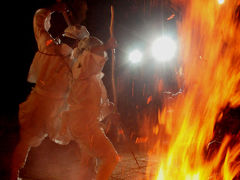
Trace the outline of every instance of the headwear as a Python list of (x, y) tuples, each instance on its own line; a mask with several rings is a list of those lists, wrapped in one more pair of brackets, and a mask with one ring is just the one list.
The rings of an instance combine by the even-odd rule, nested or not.
[[(84, 38), (83, 40), (79, 41), (78, 45), (78, 49), (80, 53), (81, 54), (84, 50), (88, 50), (92, 48), (93, 47), (100, 46), (104, 43), (101, 40), (93, 36), (88, 37), (90, 38)], [(103, 52), (104, 57), (106, 57), (106, 52)], [(99, 55), (101, 56), (101, 52)]]
[[(78, 57), (80, 55), (86, 50), (88, 50), (92, 48), (92, 47), (99, 46), (103, 44), (103, 42), (97, 38), (93, 36), (89, 36), (89, 37), (83, 39), (78, 42), (77, 48), (74, 49), (72, 54), (72, 58), (74, 59)], [(103, 55), (106, 59), (107, 58), (107, 54), (104, 50)], [(102, 54), (100, 54), (98, 55), (102, 56)]]
[(87, 38), (91, 35), (90, 34), (85, 26), (77, 25), (73, 25), (75, 26), (69, 26), (65, 29), (64, 33), (64, 37), (65, 36), (75, 39), (80, 40), (84, 40), (82, 39)]
[(82, 39), (83, 40), (79, 41), (78, 45), (78, 49), (90, 49), (90, 48), (95, 46), (99, 46), (103, 44), (103, 42), (97, 38), (93, 36), (90, 36), (90, 37)]

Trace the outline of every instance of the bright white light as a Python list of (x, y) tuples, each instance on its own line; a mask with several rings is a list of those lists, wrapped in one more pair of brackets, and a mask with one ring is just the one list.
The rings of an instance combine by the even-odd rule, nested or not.
[(129, 60), (133, 63), (137, 63), (141, 61), (142, 57), (142, 53), (138, 50), (136, 50), (138, 49), (134, 50), (130, 53), (129, 58)]
[(219, 5), (220, 4), (223, 4), (224, 2), (224, 0), (218, 0)]
[(165, 36), (164, 36), (157, 39), (155, 40), (152, 45), (152, 54), (155, 59), (159, 61), (167, 61), (173, 58), (175, 55), (177, 47), (175, 42), (169, 37)]

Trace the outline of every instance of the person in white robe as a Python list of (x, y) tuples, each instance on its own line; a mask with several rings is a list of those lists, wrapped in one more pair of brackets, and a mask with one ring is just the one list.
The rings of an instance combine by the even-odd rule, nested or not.
[(31, 65), (28, 76), (28, 82), (35, 83), (35, 86), (32, 90), (26, 101), (25, 101), (19, 105), (19, 114), (20, 138), (12, 157), (11, 176), (11, 180), (17, 180), (19, 171), (24, 165), (30, 148), (40, 145), (44, 138), (48, 136), (50, 139), (55, 140), (55, 138), (61, 125), (59, 116), (66, 106), (66, 100), (69, 91), (72, 78), (71, 68), (72, 60), (70, 56), (73, 49), (65, 44), (57, 45), (48, 33), (50, 26), (51, 12), (53, 11), (49, 9), (40, 9), (35, 12), (33, 22), (34, 34), (37, 42), (38, 48)]
[[(102, 70), (107, 59), (106, 50), (116, 47), (116, 43), (114, 38), (110, 38), (107, 43), (103, 44), (99, 39), (90, 36), (89, 38), (85, 38), (79, 42), (78, 47), (74, 51), (73, 56), (78, 57), (72, 68), (73, 76), (73, 81), (68, 99), (68, 109), (62, 113), (62, 118), (63, 124), (61, 134), (68, 135), (69, 139), (67, 140), (74, 140), (85, 153), (92, 157), (98, 158), (100, 161), (96, 176), (96, 180), (107, 180), (110, 176), (115, 167), (119, 161), (119, 157), (114, 147), (110, 141), (106, 136), (101, 126), (100, 121), (113, 112), (113, 104), (109, 100), (107, 96), (107, 92), (102, 80), (103, 76)], [(84, 155), (86, 160), (89, 156)]]

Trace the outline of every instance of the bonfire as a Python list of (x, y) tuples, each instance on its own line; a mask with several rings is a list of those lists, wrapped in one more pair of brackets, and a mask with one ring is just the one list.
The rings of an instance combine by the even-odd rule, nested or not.
[[(178, 34), (181, 42), (180, 57), (183, 71), (184, 87), (183, 92), (170, 101), (168, 100), (164, 109), (158, 115), (158, 124), (153, 127), (149, 135), (153, 134), (160, 138), (152, 145), (149, 151), (149, 159), (155, 159), (158, 163), (157, 169), (152, 167), (150, 162), (147, 169), (147, 179), (162, 180), (206, 180), (210, 179), (217, 180), (230, 180), (239, 178), (240, 170), (240, 134), (230, 134), (223, 137), (219, 143), (215, 138), (215, 134), (214, 127), (221, 119), (223, 115), (223, 109), (227, 107), (234, 108), (240, 106), (240, 29), (237, 9), (239, 9), (239, 2), (236, 0), (227, 0), (223, 1), (211, 0), (175, 0), (174, 5), (182, 5), (184, 8), (182, 12), (182, 17), (178, 24)], [(165, 130), (163, 135), (159, 130), (164, 126)], [(167, 138), (167, 146), (163, 143), (165, 135)], [(218, 144), (217, 149), (211, 149), (216, 142)]]

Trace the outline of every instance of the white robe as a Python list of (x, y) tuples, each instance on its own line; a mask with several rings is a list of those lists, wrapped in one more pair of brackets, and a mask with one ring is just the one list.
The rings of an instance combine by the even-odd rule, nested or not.
[(80, 55), (78, 59), (74, 64), (72, 69), (73, 75), (73, 81), (71, 89), (69, 94), (68, 101), (69, 107), (67, 111), (63, 112), (63, 123), (66, 128), (64, 134), (69, 134), (69, 140), (75, 137), (83, 136), (83, 134), (87, 134), (95, 132), (95, 130), (100, 128), (99, 123), (101, 120), (112, 112), (112, 105), (109, 101), (107, 96), (107, 92), (102, 80), (103, 75), (102, 70), (107, 59), (105, 57), (99, 56), (90, 52), (91, 51), (86, 50)]
[(33, 22), (34, 32), (39, 51), (35, 55), (28, 74), (28, 81), (36, 84), (31, 93), (28, 97), (27, 100), (19, 105), (19, 121), (21, 128), (21, 136), (29, 136), (36, 137), (36, 141), (34, 145), (38, 145), (41, 141), (41, 139), (47, 135), (54, 140), (60, 126), (61, 122), (59, 117), (61, 112), (66, 108), (66, 100), (72, 79), (70, 54), (72, 49), (66, 45), (60, 46), (55, 44), (52, 40), (46, 29), (50, 20), (51, 12), (45, 9), (40, 9), (35, 13)]

